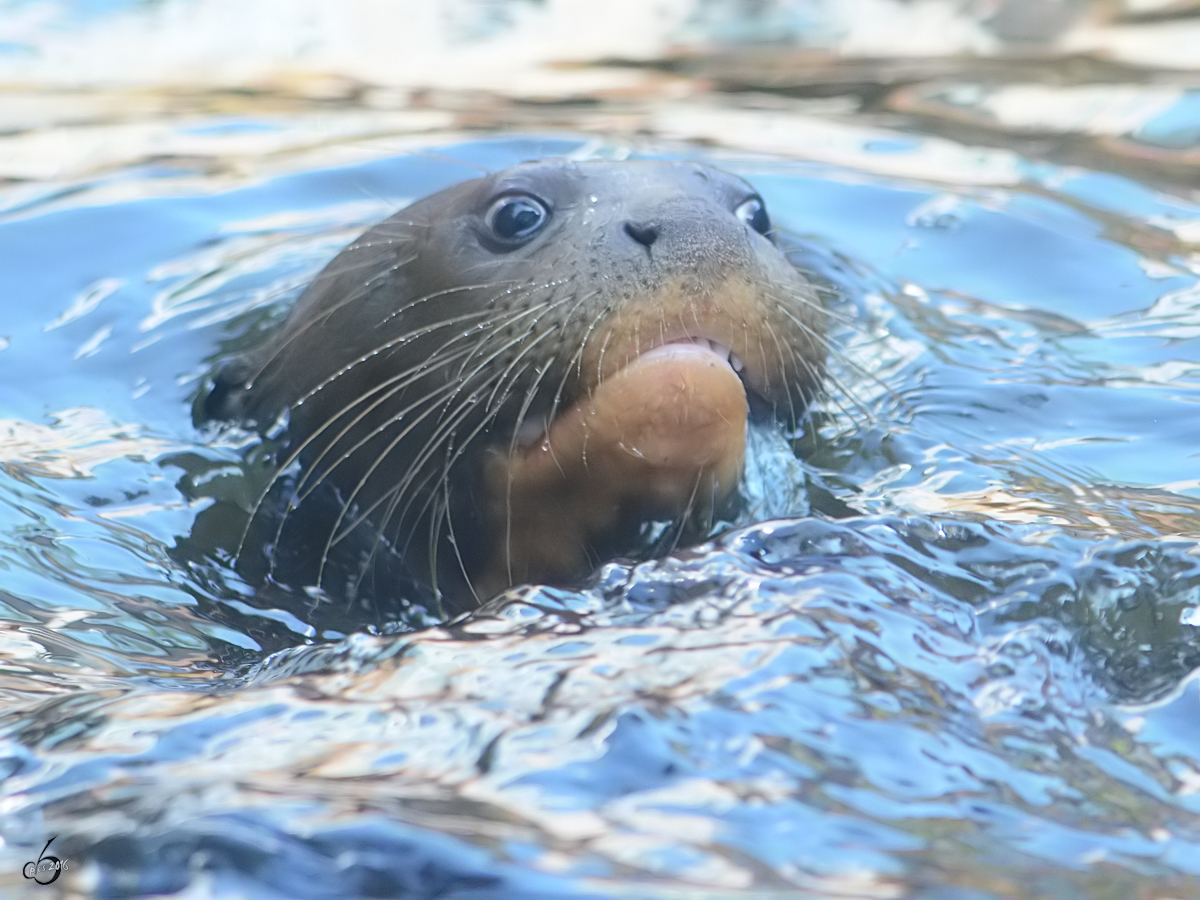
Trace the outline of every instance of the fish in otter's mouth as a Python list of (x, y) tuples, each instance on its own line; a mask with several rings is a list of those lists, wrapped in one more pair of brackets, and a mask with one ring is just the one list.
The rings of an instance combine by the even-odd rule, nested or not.
[(689, 163), (551, 161), (525, 164), (443, 190), (406, 208), (352, 243), (320, 274), (270, 340), (220, 371), (203, 407), (207, 417), (271, 426), (286, 410), (288, 447), (280, 471), (300, 462), (270, 547), (287, 541), (287, 518), (329, 496), (312, 527), (321, 531), (317, 579), (336, 550), (354, 548), (360, 573), (387, 559), (448, 608), (466, 608), (507, 586), (530, 581), (559, 583), (577, 579), (602, 560), (634, 550), (648, 521), (709, 521), (737, 495), (750, 418), (771, 416), (794, 425), (815, 396), (825, 367), (824, 314), (812, 285), (781, 255), (763, 201), (747, 182), (714, 168)]

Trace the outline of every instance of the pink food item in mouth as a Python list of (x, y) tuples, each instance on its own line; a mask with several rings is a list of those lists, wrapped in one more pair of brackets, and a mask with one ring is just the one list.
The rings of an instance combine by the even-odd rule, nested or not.
[(492, 507), (488, 514), (501, 536), (496, 554), (477, 587), (483, 593), (496, 586), (527, 581), (558, 581), (576, 577), (589, 566), (587, 550), (600, 537), (624, 525), (711, 509), (737, 488), (745, 453), (748, 406), (745, 388), (736, 370), (741, 362), (719, 343), (700, 339), (662, 344), (634, 358), (628, 365), (600, 383), (577, 404), (559, 415), (539, 438), (509, 454), (495, 451), (486, 470)]

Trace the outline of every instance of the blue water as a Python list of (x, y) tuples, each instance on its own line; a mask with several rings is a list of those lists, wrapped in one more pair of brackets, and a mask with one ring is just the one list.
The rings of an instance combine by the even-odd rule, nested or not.
[[(746, 469), (749, 514), (710, 543), (643, 563), (609, 562), (578, 590), (521, 587), (450, 624), (377, 616), (242, 581), (230, 564), (245, 512), (266, 477), (254, 435), (193, 425), (192, 405), (216, 364), (260, 339), (322, 266), (359, 232), (415, 198), (486, 170), (544, 156), (624, 155), (630, 148), (580, 135), (430, 136), (425, 152), (396, 152), (351, 165), (314, 161), (277, 176), (207, 177), (187, 160), (149, 159), (57, 185), (0, 184), (0, 884), (7, 895), (50, 896), (58, 888), (98, 897), (776, 898), (1200, 898), (1200, 516), (1200, 303), (1193, 232), (1200, 206), (1186, 180), (1111, 165), (1081, 166), (1026, 151), (1010, 184), (889, 176), (869, 161), (922, 153), (922, 133), (885, 139), (865, 128), (863, 167), (749, 156), (650, 140), (637, 152), (706, 160), (741, 173), (760, 189), (791, 257), (827, 290), (833, 341), (827, 390), (800, 434), (757, 430)], [(1137, 138), (1177, 149), (1197, 125), (1188, 95)], [(256, 134), (281, 120), (214, 111), (181, 125), (195, 134)], [(19, 874), (48, 841), (69, 870), (43, 888)]]
[(756, 182), (800, 263), (838, 290), (831, 390), (791, 456), (780, 436), (763, 435), (750, 464), (764, 515), (812, 512), (735, 531), (709, 547), (632, 567), (611, 563), (585, 591), (524, 589), (447, 628), (382, 637), (379, 624), (260, 595), (239, 580), (219, 551), (231, 538), (220, 511), (244, 498), (250, 435), (194, 430), (188, 406), (214, 361), (254, 338), (355, 231), (415, 197), (487, 167), (579, 150), (583, 141), (492, 138), (335, 169), (314, 169), (229, 190), (90, 205), (88, 188), (13, 212), (0, 225), (0, 290), (5, 302), (2, 408), (13, 428), (2, 465), (4, 759), (6, 856), (12, 876), (49, 836), (98, 896), (246, 892), (255, 896), (696, 896), (804, 890), (858, 896), (1050, 896), (1131, 896), (1160, 884), (1191, 897), (1199, 867), (1194, 729), (1200, 590), (1195, 486), (1195, 305), (1181, 299), (1162, 317), (1146, 312), (1195, 284), (1170, 251), (1154, 258), (1107, 225), (1119, 203), (1125, 235), (1147, 232), (1153, 217), (1195, 214), (1186, 203), (1114, 177), (1031, 167), (1024, 185), (987, 194), (885, 180), (824, 165), (718, 159)]

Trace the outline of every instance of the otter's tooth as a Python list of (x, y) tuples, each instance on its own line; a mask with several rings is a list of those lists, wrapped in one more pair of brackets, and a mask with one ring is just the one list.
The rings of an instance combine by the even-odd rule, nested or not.
[(729, 360), (730, 364), (734, 371), (740, 373), (744, 367), (744, 363), (736, 353), (729, 352)]

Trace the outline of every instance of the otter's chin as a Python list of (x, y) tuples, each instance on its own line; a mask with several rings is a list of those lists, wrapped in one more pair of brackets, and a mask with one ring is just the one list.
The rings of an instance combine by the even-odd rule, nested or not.
[(524, 581), (559, 582), (580, 576), (589, 568), (588, 548), (611, 541), (615, 532), (636, 527), (646, 520), (709, 515), (738, 487), (746, 445), (748, 406), (746, 391), (737, 371), (741, 363), (721, 346), (699, 339), (662, 345), (634, 358), (627, 366), (600, 382), (587, 396), (558, 416), (538, 439), (511, 452), (493, 449), (487, 461), (484, 481), (494, 544), (484, 571), (474, 581), (481, 595)]

